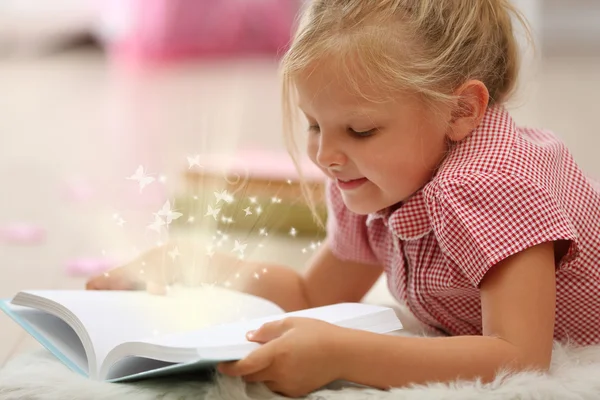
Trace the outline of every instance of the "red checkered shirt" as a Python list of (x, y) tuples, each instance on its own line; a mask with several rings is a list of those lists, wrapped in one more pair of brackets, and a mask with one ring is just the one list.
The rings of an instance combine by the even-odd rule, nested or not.
[(537, 244), (550, 241), (565, 240), (569, 247), (567, 252), (556, 264), (557, 293), (555, 339), (583, 345), (600, 342), (600, 185), (583, 174), (564, 145), (551, 132), (517, 127), (504, 108), (489, 108), (481, 124), (470, 137), (454, 146), (433, 178), (398, 208), (367, 215), (354, 214), (345, 207), (338, 188), (329, 181), (327, 193), (329, 211), (328, 224), (329, 243), (335, 255), (341, 259), (383, 265), (387, 276), (389, 289), (397, 300), (407, 305), (417, 318), (427, 325), (449, 335), (482, 335), (482, 321), (479, 284), (488, 270), (503, 259)]

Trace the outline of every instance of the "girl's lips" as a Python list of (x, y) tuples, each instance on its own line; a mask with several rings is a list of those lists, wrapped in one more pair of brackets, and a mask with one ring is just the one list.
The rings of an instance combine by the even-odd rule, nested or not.
[(338, 179), (336, 180), (337, 184), (338, 187), (342, 190), (351, 190), (359, 187), (365, 183), (368, 182), (368, 178), (360, 178), (358, 179), (348, 180), (346, 181)]

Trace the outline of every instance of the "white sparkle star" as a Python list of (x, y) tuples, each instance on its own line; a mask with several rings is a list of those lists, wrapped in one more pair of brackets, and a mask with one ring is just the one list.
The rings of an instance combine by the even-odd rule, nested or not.
[(217, 200), (217, 204), (221, 201), (223, 201), (227, 203), (229, 203), (233, 202), (233, 196), (229, 194), (226, 190), (224, 190), (220, 192), (216, 192), (215, 190), (214, 194)]
[(165, 217), (166, 219), (166, 224), (169, 225), (172, 221), (177, 219), (181, 217), (183, 214), (178, 212), (173, 211), (171, 208), (170, 201), (167, 200), (162, 207), (156, 214), (156, 215)]
[(126, 221), (118, 214), (114, 214), (113, 217), (114, 220), (115, 218), (116, 223), (119, 227), (123, 227), (123, 226)]
[(189, 167), (188, 169), (190, 169), (194, 167), (195, 166), (201, 167), (200, 162), (200, 155), (195, 155), (193, 156), (188, 156), (187, 159)]
[(250, 209), (250, 207), (248, 207), (242, 210), (245, 212), (245, 216), (251, 215), (253, 214)]
[(275, 203), (273, 204), (278, 203), (276, 204), (281, 203), (282, 200), (279, 198), (274, 196), (274, 197), (271, 198), (271, 203)]
[(234, 250), (233, 248), (232, 252), (238, 252), (241, 254), (243, 254), (247, 246), (247, 244), (239, 241), (237, 240), (235, 240), (234, 245)]
[(257, 198), (255, 197), (249, 197), (249, 200), (251, 204), (256, 204), (257, 202)]
[(259, 235), (262, 236), (268, 236), (268, 233), (265, 227), (259, 229)]
[(175, 259), (181, 255), (181, 253), (179, 251), (178, 247), (175, 247), (174, 249), (168, 252), (168, 255), (172, 258), (173, 262)]
[(259, 216), (262, 212), (262, 208), (259, 206), (255, 208), (255, 211)]
[(153, 230), (159, 233), (160, 233), (161, 229), (161, 227), (165, 225), (165, 221), (158, 215), (156, 214), (154, 215), (155, 217), (154, 222), (147, 226), (148, 229)]
[(207, 216), (211, 216), (216, 220), (219, 213), (221, 209), (219, 208), (214, 208), (210, 205), (208, 205), (208, 209), (206, 214), (204, 215)]
[(293, 227), (292, 227), (289, 232), (290, 235), (294, 237), (297, 235), (297, 230)]
[(148, 185), (155, 181), (155, 178), (146, 175), (144, 171), (144, 166), (140, 165), (132, 176), (125, 178), (128, 180), (134, 180), (138, 182), (140, 189), (140, 194), (144, 188)]

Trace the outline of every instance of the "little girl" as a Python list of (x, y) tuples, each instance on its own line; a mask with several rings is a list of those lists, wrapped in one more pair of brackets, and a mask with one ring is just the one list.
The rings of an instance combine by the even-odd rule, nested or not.
[[(287, 310), (360, 300), (384, 271), (391, 291), (422, 322), (442, 335), (432, 338), (379, 335), (336, 327), (316, 320), (290, 319), (265, 325), (247, 338), (265, 344), (245, 359), (219, 366), (223, 373), (265, 383), (274, 391), (293, 396), (303, 395), (338, 378), (380, 388), (461, 379), (491, 380), (499, 370), (548, 370), (554, 339), (581, 345), (600, 343), (600, 188), (582, 173), (563, 144), (548, 131), (517, 127), (503, 106), (518, 80), (518, 51), (510, 18), (523, 21), (507, 0), (313, 0), (308, 4), (293, 42), (282, 62), (286, 114), (290, 126), (296, 105), (308, 122), (308, 154), (328, 177), (327, 194), (328, 204), (327, 241), (303, 276), (283, 267), (272, 267), (270, 273), (242, 289), (274, 300)], [(111, 288), (110, 280), (97, 278), (89, 283), (88, 288)], [(257, 264), (245, 268), (263, 268)]]

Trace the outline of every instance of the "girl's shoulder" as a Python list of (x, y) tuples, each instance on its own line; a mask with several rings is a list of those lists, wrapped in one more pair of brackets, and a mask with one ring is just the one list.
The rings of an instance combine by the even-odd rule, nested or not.
[(489, 109), (478, 128), (466, 139), (452, 146), (432, 182), (432, 186), (442, 186), (448, 182), (475, 176), (502, 176), (506, 175), (517, 176), (522, 180), (530, 181), (544, 186), (561, 179), (566, 175), (570, 176), (583, 174), (567, 147), (553, 132), (543, 129), (518, 126), (505, 108), (497, 106)]
[(474, 283), (478, 282), (485, 270), (504, 258), (531, 246), (547, 241), (562, 240), (572, 244), (562, 261), (572, 260), (581, 249), (585, 255), (591, 252), (590, 245), (600, 234), (600, 185), (583, 173), (563, 143), (550, 131), (517, 127), (505, 110), (495, 110), (490, 113), (480, 128), (467, 140), (453, 148), (437, 175), (424, 189), (429, 217), (441, 248), (460, 265), (480, 265), (471, 275)]

